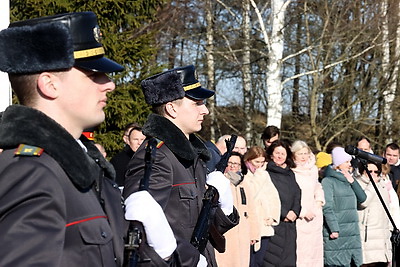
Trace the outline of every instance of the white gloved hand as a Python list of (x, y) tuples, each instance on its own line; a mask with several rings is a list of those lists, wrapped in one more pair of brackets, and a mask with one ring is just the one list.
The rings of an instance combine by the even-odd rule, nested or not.
[(126, 208), (125, 215), (125, 219), (130, 221), (135, 220), (140, 221), (143, 225), (145, 229), (148, 244), (153, 247), (160, 257), (164, 259), (170, 256), (175, 251), (177, 244), (172, 230), (161, 207), (147, 191), (141, 191), (131, 194), (125, 201)]
[(215, 171), (208, 174), (207, 177), (206, 183), (209, 185), (213, 186), (218, 190), (219, 196), (219, 204), (221, 208), (225, 215), (230, 215), (233, 211), (233, 199), (231, 190), (230, 185), (230, 181), (220, 171)]
[(204, 257), (201, 253), (199, 259), (199, 260), (197, 264), (197, 267), (207, 267), (207, 261), (205, 257), (205, 255)]

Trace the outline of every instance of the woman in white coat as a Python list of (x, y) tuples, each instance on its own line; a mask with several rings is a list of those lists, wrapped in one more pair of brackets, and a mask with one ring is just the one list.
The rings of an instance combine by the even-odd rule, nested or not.
[[(364, 165), (360, 164), (359, 168), (361, 175), (357, 179), (367, 196), (367, 198), (364, 202), (360, 204), (360, 208), (358, 212), (359, 218), (359, 224), (362, 247), (363, 259), (363, 267), (372, 266), (388, 266), (388, 263), (391, 262), (392, 256), (390, 236), (391, 236), (391, 224), (379, 198), (366, 172)], [(388, 208), (389, 203), (389, 195), (386, 184), (381, 178), (382, 168), (381, 164), (368, 163), (367, 166), (382, 198)]]

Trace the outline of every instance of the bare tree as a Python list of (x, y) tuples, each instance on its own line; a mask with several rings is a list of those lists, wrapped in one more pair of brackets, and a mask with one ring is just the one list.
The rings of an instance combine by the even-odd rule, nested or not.
[(241, 66), (243, 78), (243, 103), (245, 115), (246, 116), (245, 121), (245, 131), (247, 140), (251, 140), (252, 126), (252, 118), (251, 101), (252, 97), (251, 90), (251, 79), (250, 56), (251, 58), (250, 51), (250, 30), (251, 32), (250, 23), (250, 0), (243, 0), (243, 27), (242, 25), (243, 33), (243, 47), (242, 66)]

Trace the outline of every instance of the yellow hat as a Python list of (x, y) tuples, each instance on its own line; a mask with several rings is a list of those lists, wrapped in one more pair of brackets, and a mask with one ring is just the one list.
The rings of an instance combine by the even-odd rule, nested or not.
[(319, 152), (316, 156), (316, 165), (319, 169), (320, 168), (330, 165), (332, 163), (332, 159), (331, 155), (325, 152)]

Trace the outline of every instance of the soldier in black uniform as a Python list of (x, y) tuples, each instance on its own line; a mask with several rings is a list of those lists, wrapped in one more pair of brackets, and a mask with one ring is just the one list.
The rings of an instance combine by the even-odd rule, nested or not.
[[(155, 158), (149, 183), (149, 192), (161, 206), (171, 227), (178, 244), (177, 251), (180, 257), (182, 266), (216, 266), (213, 246), (209, 241), (202, 255), (189, 243), (202, 207), (202, 201), (207, 184), (212, 185), (219, 191), (219, 206), (216, 210), (214, 224), (219, 233), (222, 234), (236, 225), (239, 219), (236, 210), (233, 206), (232, 195), (229, 181), (221, 172), (217, 171), (207, 174), (205, 161), (209, 160), (210, 155), (204, 143), (194, 134), (201, 129), (204, 117), (209, 113), (204, 101), (214, 95), (213, 91), (203, 88), (195, 75), (195, 67), (191, 65), (166, 71), (148, 78), (142, 81), (142, 88), (147, 103), (151, 105), (154, 113), (150, 115), (143, 127), (143, 132), (148, 138), (152, 137), (158, 139), (158, 143)], [(130, 162), (126, 174), (124, 192), (126, 208), (126, 218), (130, 219), (130, 211), (136, 207), (131, 204), (132, 195), (137, 191), (145, 169), (145, 141), (136, 152)], [(161, 236), (165, 231), (159, 230)]]
[(106, 118), (103, 109), (106, 104), (107, 94), (115, 89), (115, 85), (104, 73), (122, 71), (122, 66), (104, 57), (104, 49), (100, 42), (101, 35), (94, 12), (78, 12), (16, 22), (0, 33), (0, 71), (8, 72), (12, 87), (21, 105), (12, 105), (5, 110), (0, 123), (0, 147), (5, 150), (0, 156), (0, 233), (1, 239), (0, 266), (121, 266), (123, 258), (123, 212), (119, 188), (112, 180), (115, 175), (114, 169), (102, 156), (93, 143), (80, 134), (83, 130), (100, 124)]

